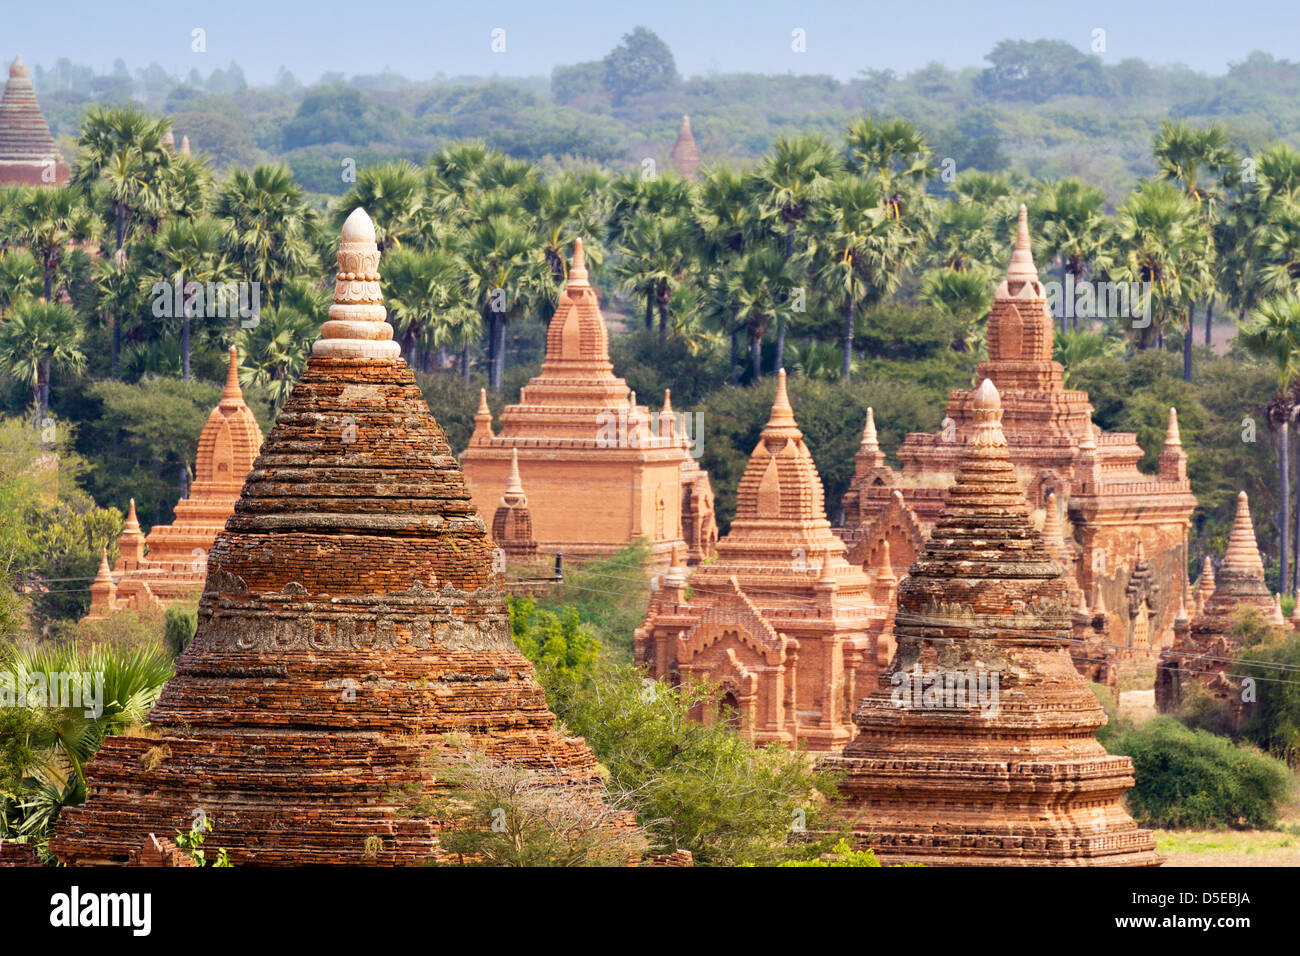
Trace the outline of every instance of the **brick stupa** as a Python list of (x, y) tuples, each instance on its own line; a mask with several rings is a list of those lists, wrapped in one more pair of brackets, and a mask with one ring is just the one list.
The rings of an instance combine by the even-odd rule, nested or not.
[(674, 166), (683, 178), (690, 180), (695, 179), (702, 160), (692, 133), (689, 116), (683, 115), (677, 137), (670, 154), (670, 158)]
[[(651, 676), (675, 681), (700, 680), (719, 686), (726, 712), (734, 714), (745, 734), (758, 743), (781, 742), (811, 750), (836, 750), (852, 737), (851, 711), (859, 695), (873, 685), (894, 650), (888, 632), (897, 580), (887, 559), (871, 578), (844, 559), (845, 544), (833, 533), (825, 514), (823, 485), (790, 406), (782, 369), (771, 414), (738, 485), (736, 515), (726, 536), (718, 542), (716, 561), (699, 567), (690, 578), (691, 598), (686, 599), (684, 568), (673, 568), (652, 595), (646, 619), (635, 635), (635, 655)], [(699, 716), (709, 722), (717, 715), (709, 710)]]
[(537, 553), (537, 543), (533, 535), (531, 518), (518, 467), (517, 450), (512, 449), (511, 469), (506, 488), (494, 515), (492, 525), (492, 537), (507, 555), (514, 557), (530, 557)]
[(1174, 644), (1161, 655), (1157, 687), (1157, 704), (1161, 710), (1174, 711), (1183, 703), (1189, 682), (1197, 684), (1213, 697), (1230, 705), (1233, 712), (1238, 712), (1241, 702), (1239, 683), (1229, 676), (1234, 658), (1241, 649), (1241, 639), (1233, 631), (1241, 613), (1248, 608), (1257, 610), (1265, 623), (1281, 628), (1288, 624), (1265, 582), (1263, 562), (1258, 549), (1246, 491), (1241, 491), (1238, 497), (1236, 514), (1225, 554), (1217, 575), (1207, 555), (1197, 589), (1199, 593), (1195, 613), (1185, 622)]
[(89, 800), (62, 815), (50, 848), (67, 864), (125, 862), (149, 835), (187, 830), (200, 810), (214, 825), (207, 845), (227, 849), (234, 864), (414, 864), (436, 853), (437, 822), (398, 814), (399, 790), (430, 778), (421, 760), (451, 732), (496, 758), (537, 770), (593, 799), (599, 791), (596, 762), (583, 740), (559, 737), (531, 667), (510, 639), (505, 598), (492, 566), (492, 546), (455, 459), (392, 338), (381, 298), (374, 227), (363, 211), (356, 209), (343, 226), (333, 304), (309, 362), (266, 440), (231, 519), (211, 550), (197, 633), (151, 714), (152, 737), (109, 737), (87, 769)]
[(106, 583), (97, 579), (87, 620), (97, 620), (122, 609), (142, 610), (153, 605), (165, 606), (194, 597), (205, 582), (208, 550), (230, 516), (264, 439), (255, 417), (244, 401), (238, 380), (236, 350), (231, 347), (224, 391), (200, 434), (194, 472), (195, 478), (188, 497), (177, 502), (173, 524), (153, 527), (147, 537), (141, 534), (134, 499), (130, 502), (126, 526), (119, 542), (119, 556)]
[(0, 101), (0, 185), (60, 186), (70, 179), (70, 167), (59, 152), (37, 101), (28, 68), (20, 55), (10, 65), (7, 83)]
[[(1045, 511), (1052, 494), (1062, 510), (1062, 539), (1073, 556), (1074, 591), (1086, 596), (1089, 607), (1081, 613), (1079, 667), (1093, 679), (1116, 686), (1121, 668), (1133, 669), (1152, 682), (1158, 650), (1172, 642), (1180, 598), (1186, 586), (1187, 533), (1196, 501), (1191, 492), (1174, 410), (1155, 476), (1138, 471), (1144, 453), (1132, 433), (1105, 433), (1094, 427), (1088, 394), (1064, 387), (1062, 366), (1053, 359), (1054, 323), (1032, 254), (1026, 208), (1021, 205), (1014, 251), (1005, 279), (996, 288), (988, 321), (988, 360), (979, 364), (976, 378), (991, 380), (1001, 394), (1009, 455), (1033, 508)], [(975, 390), (953, 390), (939, 434), (909, 433), (897, 451), (902, 473), (887, 467), (870, 422), (843, 505), (850, 560), (866, 566), (888, 539), (897, 574), (903, 575), (945, 503), (951, 481), (976, 422)]]
[[(1150, 833), (1139, 829), (1122, 807), (1121, 797), (1134, 783), (1130, 758), (1109, 756), (1093, 736), (1107, 717), (1070, 657), (1071, 613), (1063, 571), (1032, 524), (1029, 505), (1016, 477), (1002, 428), (998, 390), (986, 379), (973, 395), (963, 456), (945, 505), (908, 578), (899, 585), (894, 633), (899, 648), (876, 690), (862, 700), (854, 718), (860, 734), (825, 766), (844, 775), (839, 786), (855, 816), (856, 842), (874, 847), (882, 862), (939, 865), (1153, 865), (1160, 862)], [(964, 679), (965, 699), (956, 694), (958, 677)], [(936, 677), (951, 694), (933, 692)]]
[(717, 536), (709, 478), (692, 455), (691, 436), (677, 428), (668, 396), (660, 413), (638, 404), (624, 379), (615, 376), (609, 357), (607, 331), (595, 291), (589, 283), (581, 240), (577, 240), (568, 281), (549, 326), (542, 372), (522, 388), (519, 402), (502, 410), (500, 434), (493, 434), (491, 413), (482, 402), (469, 445), (460, 458), (475, 504), (483, 515), (493, 514), (506, 487), (516, 453), (518, 471), (529, 494), (529, 512), (539, 551), (581, 558), (611, 555), (640, 537), (649, 541), (652, 564), (662, 570), (669, 566), (675, 548), (684, 548), (691, 566), (712, 555)]

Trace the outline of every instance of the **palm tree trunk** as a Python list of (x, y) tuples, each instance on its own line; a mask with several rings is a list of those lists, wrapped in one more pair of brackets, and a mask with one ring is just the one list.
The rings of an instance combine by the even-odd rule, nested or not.
[(733, 326), (730, 336), (730, 384), (734, 386), (738, 385), (740, 376), (739, 339), (739, 329)]
[(499, 391), (503, 377), (505, 361), (504, 355), (505, 351), (505, 337), (506, 323), (504, 319), (499, 317), (496, 323), (494, 352), (492, 370), (492, 391)]
[(189, 309), (187, 306), (183, 311), (182, 338), (182, 379), (185, 383), (190, 381), (190, 349), (191, 319)]
[(51, 368), (52, 358), (46, 354), (41, 363), (41, 394), (40, 399), (42, 419), (48, 415), (49, 407)]
[(648, 292), (646, 298), (644, 320), (646, 330), (649, 331), (653, 328), (653, 319), (654, 297), (652, 292)]
[(1194, 306), (1189, 306), (1187, 325), (1183, 346), (1183, 377), (1184, 381), (1190, 382), (1192, 378), (1192, 356), (1194, 333)]
[(842, 378), (844, 383), (849, 383), (851, 374), (851, 366), (852, 346), (854, 329), (853, 324), (854, 303), (851, 294), (846, 300), (844, 311), (843, 349), (844, 350), (842, 370)]
[(462, 347), (460, 359), (461, 368), (460, 370), (462, 378), (466, 381), (470, 381), (471, 353), (471, 348), (469, 344), (466, 344)]
[(1279, 537), (1279, 562), (1280, 566), (1279, 583), (1289, 580), (1288, 543), (1290, 524), (1289, 451), (1289, 422), (1283, 419), (1279, 431), (1280, 452), (1279, 460), (1281, 495), (1281, 520), (1279, 526), (1283, 530)]
[[(1290, 594), (1294, 595), (1300, 593), (1300, 560), (1293, 560)], [(1292, 550), (1292, 555), (1300, 555), (1300, 507), (1296, 507), (1295, 528), (1296, 537), (1294, 546)], [(1297, 458), (1298, 462), (1296, 473), (1297, 479), (1300, 479), (1300, 442), (1297, 442)], [(1297, 488), (1297, 502), (1300, 502), (1300, 488)], [(1285, 592), (1285, 582), (1281, 583), (1279, 589)]]
[(112, 326), (111, 369), (111, 378), (118, 379), (120, 374), (121, 330), (121, 319), (115, 315), (111, 318)]
[(773, 369), (774, 373), (780, 370), (784, 367), (784, 350), (786, 334), (786, 324), (784, 316), (780, 315), (777, 319), (776, 345), (775, 349)]
[(1211, 295), (1207, 303), (1207, 307), (1205, 319), (1205, 344), (1207, 348), (1212, 346), (1212, 319), (1215, 301), (1215, 297)]
[(761, 340), (752, 326), (749, 331), (749, 343), (751, 363), (751, 370), (753, 381), (756, 384), (761, 378)]

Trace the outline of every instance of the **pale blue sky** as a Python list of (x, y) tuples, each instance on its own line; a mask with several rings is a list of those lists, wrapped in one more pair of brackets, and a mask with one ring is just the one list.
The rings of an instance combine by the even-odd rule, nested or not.
[[(21, 53), (28, 62), (50, 66), (60, 55), (106, 72), (120, 55), (133, 70), (154, 60), (181, 75), (196, 67), (205, 75), (235, 59), (252, 83), (269, 81), (283, 64), (308, 83), (324, 72), (370, 73), (389, 68), (417, 80), (438, 74), (548, 75), (553, 66), (602, 57), (631, 28), (641, 23), (658, 32), (673, 49), (680, 71), (689, 75), (719, 71), (827, 73), (847, 80), (866, 67), (909, 71), (936, 59), (951, 67), (983, 66), (982, 58), (1000, 38), (1064, 39), (1087, 51), (1095, 28), (1106, 30), (1106, 62), (1133, 56), (1155, 63), (1181, 63), (1216, 75), (1254, 49), (1300, 61), (1300, 5), (1291, 0), (1189, 0), (1143, 3), (1132, 0), (1091, 0), (1087, 3), (998, 1), (967, 3), (938, 0), (803, 0), (799, 2), (708, 0), (497, 2), (288, 0), (58, 0), (0, 0), (6, 28), (0, 36), (0, 58)], [(207, 53), (191, 53), (191, 30), (206, 29)], [(506, 53), (494, 54), (490, 48), (492, 29), (506, 30)], [(791, 30), (806, 30), (807, 52), (791, 52)]]

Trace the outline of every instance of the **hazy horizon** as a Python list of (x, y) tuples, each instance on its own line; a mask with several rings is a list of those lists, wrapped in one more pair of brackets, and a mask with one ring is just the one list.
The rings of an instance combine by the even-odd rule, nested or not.
[[(1137, 9), (1129, 2), (1099, 0), (1083, 10), (1054, 8), (1011, 0), (994, 0), (976, 7), (959, 3), (886, 1), (868, 9), (845, 0), (802, 3), (741, 3), (731, 0), (704, 5), (668, 0), (646, 10), (615, 9), (585, 0), (566, 2), (558, 15), (534, 4), (502, 2), (487, 10), (446, 3), (389, 2), (363, 8), (331, 0), (269, 4), (232, 0), (223, 7), (187, 2), (163, 4), (149, 0), (128, 9), (82, 0), (69, 0), (35, 15), (12, 19), (0, 53), (8, 60), (19, 53), (29, 65), (51, 69), (60, 57), (107, 74), (118, 57), (133, 71), (155, 62), (180, 77), (197, 68), (204, 76), (235, 61), (253, 86), (270, 83), (283, 66), (308, 85), (330, 71), (351, 75), (393, 72), (417, 82), (445, 76), (547, 77), (554, 67), (601, 58), (638, 24), (650, 27), (669, 45), (683, 76), (717, 73), (826, 74), (847, 81), (867, 68), (909, 73), (937, 60), (951, 70), (987, 66), (983, 58), (1001, 39), (1058, 39), (1093, 53), (1100, 29), (1104, 31), (1103, 63), (1114, 64), (1130, 57), (1218, 76), (1256, 49), (1284, 59), (1300, 59), (1300, 8), (1266, 0), (1241, 0), (1226, 18), (1221, 5), (1202, 0)], [(193, 52), (195, 29), (204, 30), (205, 52)], [(795, 30), (804, 30), (805, 52), (793, 50)], [(1214, 31), (1203, 30), (1209, 15), (1216, 16)]]

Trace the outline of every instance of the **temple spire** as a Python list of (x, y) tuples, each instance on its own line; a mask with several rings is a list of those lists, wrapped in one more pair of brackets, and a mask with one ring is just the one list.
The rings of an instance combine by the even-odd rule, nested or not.
[(864, 450), (871, 451), (879, 451), (878, 436), (874, 416), (873, 408), (869, 407), (868, 409), (860, 447)]
[(229, 351), (227, 377), (220, 400), (220, 404), (243, 403), (243, 398), (238, 376), (238, 369), (237, 350), (235, 346), (230, 346)]
[(1181, 448), (1181, 440), (1178, 425), (1176, 408), (1171, 406), (1169, 410), (1167, 432), (1165, 442), (1166, 448), (1175, 447)]
[(1028, 224), (1027, 207), (1022, 203), (1019, 208), (1016, 242), (1007, 273), (1008, 283), (1034, 280), (1038, 279), (1038, 271), (1033, 259)]
[(778, 372), (776, 392), (768, 421), (762, 433), (764, 437), (787, 437), (796, 438), (801, 437), (788, 396), (785, 371), (782, 367)]
[(1248, 503), (1248, 497), (1246, 491), (1241, 491), (1238, 496), (1236, 515), (1223, 562), (1223, 567), (1237, 571), (1257, 572), (1263, 578), (1263, 564), (1259, 553)]
[(358, 206), (343, 223), (337, 259), (338, 270), (329, 319), (322, 326), (321, 337), (313, 346), (312, 355), (326, 357), (392, 359), (400, 356), (400, 347), (392, 338), (393, 328), (387, 323), (378, 270), (380, 256), (373, 223), (364, 210)]
[(585, 254), (582, 238), (575, 238), (573, 255), (568, 277), (568, 288), (589, 287), (589, 277), (585, 262)]
[(493, 420), (486, 393), (486, 389), (481, 388), (478, 408), (474, 417), (474, 428), (470, 440), (472, 444), (479, 441), (486, 441), (493, 438)]
[(517, 448), (512, 448), (510, 470), (508, 475), (506, 489), (501, 502), (507, 505), (527, 505), (518, 465), (518, 455)]

